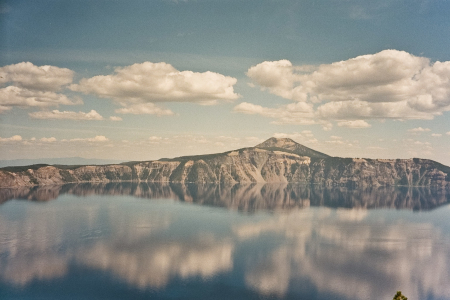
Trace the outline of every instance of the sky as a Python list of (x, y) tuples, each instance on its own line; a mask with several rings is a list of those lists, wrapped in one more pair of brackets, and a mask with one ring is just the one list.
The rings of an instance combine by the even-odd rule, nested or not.
[(0, 160), (75, 157), (128, 161), (149, 160), (187, 155), (222, 152), (255, 145), (271, 137), (288, 137), (306, 146), (333, 156), (373, 158), (429, 158), (450, 166), (450, 0), (444, 0), (190, 0), (2, 0), (0, 4)]

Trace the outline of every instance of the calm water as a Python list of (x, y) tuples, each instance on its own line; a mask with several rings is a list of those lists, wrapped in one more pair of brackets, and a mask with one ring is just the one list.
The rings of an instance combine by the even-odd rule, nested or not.
[(324, 189), (316, 187), (289, 185), (239, 185), (231, 187), (218, 186), (129, 184), (73, 185), (16, 190), (0, 189), (0, 299), (284, 299), (391, 299), (398, 289), (410, 299), (450, 299), (450, 196), (441, 191), (426, 189), (370, 189), (366, 190)]

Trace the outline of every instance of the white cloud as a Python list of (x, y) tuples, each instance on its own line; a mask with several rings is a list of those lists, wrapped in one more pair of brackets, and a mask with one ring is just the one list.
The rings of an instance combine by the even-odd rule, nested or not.
[(417, 128), (409, 129), (408, 132), (417, 133), (427, 132), (431, 131), (429, 128), (425, 128), (419, 127)]
[(14, 86), (8, 86), (8, 87), (0, 89), (0, 106), (3, 110), (7, 110), (14, 106), (27, 107), (45, 107), (63, 105), (76, 105), (82, 103), (81, 99), (70, 100), (67, 96), (49, 91), (36, 91), (18, 87)]
[(152, 141), (158, 141), (162, 140), (162, 137), (156, 136), (153, 136), (149, 137), (149, 140)]
[(289, 99), (302, 101), (306, 100), (302, 94), (299, 99), (294, 93), (293, 87), (295, 82), (298, 81), (298, 76), (294, 72), (294, 68), (291, 62), (287, 60), (281, 60), (279, 61), (266, 61), (250, 68), (246, 73), (253, 81), (264, 89), (268, 88), (270, 92), (276, 95)]
[(345, 120), (362, 119), (383, 119), (387, 118), (394, 119), (432, 119), (433, 115), (428, 113), (416, 111), (408, 105), (407, 101), (397, 102), (369, 103), (371, 102), (356, 100), (351, 100), (349, 101), (341, 101), (329, 102), (318, 107), (316, 111), (316, 117), (323, 119)]
[(247, 114), (255, 114), (274, 119), (273, 124), (284, 124), (305, 125), (320, 124), (324, 126), (330, 126), (329, 122), (323, 120), (319, 120), (314, 117), (313, 105), (309, 103), (302, 102), (292, 103), (275, 108), (270, 108), (264, 107), (250, 103), (246, 102), (242, 102), (234, 107), (233, 110), (235, 112)]
[(450, 131), (446, 133), (446, 135), (450, 135)]
[(121, 117), (115, 116), (111, 116), (108, 118), (112, 121), (122, 121), (123, 119)]
[(80, 80), (79, 84), (70, 85), (72, 90), (95, 95), (102, 98), (110, 98), (115, 100), (122, 104), (132, 104), (158, 102), (194, 102), (208, 104), (214, 100), (235, 100), (240, 96), (234, 92), (233, 86), (238, 81), (234, 78), (217, 73), (208, 71), (201, 73), (189, 71), (179, 71), (169, 64), (163, 62), (159, 63), (145, 62), (121, 68), (116, 68), (114, 74), (110, 75), (101, 75), (86, 79)]
[(22, 141), (22, 137), (19, 135), (16, 135), (12, 136), (8, 138), (1, 138), (0, 136), (0, 142), (9, 142)]
[(338, 145), (344, 144), (345, 143), (341, 140), (333, 140), (329, 141), (325, 141), (325, 143), (333, 144)]
[(301, 133), (295, 132), (293, 133), (275, 133), (274, 132), (273, 137), (278, 138), (289, 138), (294, 140), (299, 139), (305, 138), (304, 137)]
[(51, 66), (36, 66), (29, 62), (22, 62), (17, 64), (5, 66), (0, 68), (0, 85), (8, 84), (10, 85), (0, 89), (0, 113), (10, 109), (15, 106), (24, 107), (43, 107), (63, 105), (71, 105), (82, 104), (81, 98), (69, 99), (66, 95), (55, 92), (72, 82), (74, 72), (68, 69)]
[(71, 139), (68, 141), (73, 142), (105, 142), (110, 140), (104, 136), (96, 136), (92, 138), (77, 138)]
[(289, 133), (275, 133), (274, 132), (273, 137), (278, 138), (289, 138), (299, 142), (299, 143), (314, 144), (318, 143), (318, 141), (314, 136), (314, 135), (311, 131), (307, 130), (303, 130), (301, 133), (297, 132)]
[(15, 86), (30, 90), (45, 91), (57, 91), (63, 86), (72, 83), (74, 72), (69, 69), (46, 65), (44, 66), (36, 66), (30, 62), (21, 62), (21, 63), (5, 66), (0, 68), (0, 83), (6, 83), (10, 82)]
[(8, 106), (4, 106), (0, 105), (0, 113), (2, 113), (11, 109), (12, 108)]
[(363, 120), (351, 120), (349, 121), (342, 121), (337, 123), (339, 127), (356, 128), (367, 128), (372, 126)]
[[(322, 103), (307, 115), (292, 115), (287, 105), (275, 109), (262, 107), (248, 103), (238, 105), (234, 111), (245, 113), (252, 113), (278, 119), (279, 123), (300, 124), (313, 123), (318, 120), (334, 120), (341, 122), (341, 126), (350, 125), (345, 121), (357, 121), (366, 128), (368, 124), (361, 123), (368, 119), (430, 119), (450, 109), (450, 61), (442, 62), (431, 62), (428, 58), (415, 56), (403, 51), (391, 50), (385, 50), (378, 53), (360, 56), (344, 61), (320, 65), (315, 68), (308, 66), (294, 66), (287, 60), (263, 62), (250, 68), (247, 73), (254, 83), (273, 94), (301, 103), (310, 104)], [(290, 115), (289, 122), (286, 122), (286, 114)]]
[(433, 137), (441, 137), (442, 135), (443, 134), (438, 134), (434, 133), (430, 135)]
[(65, 111), (54, 110), (50, 111), (41, 111), (37, 112), (29, 113), (29, 116), (35, 119), (40, 119), (67, 120), (103, 120), (102, 116), (94, 110), (87, 113), (83, 112)]
[(313, 131), (307, 130), (303, 130), (301, 133), (306, 136), (308, 137), (312, 137), (315, 135), (311, 132)]
[[(124, 107), (125, 108), (116, 109), (115, 112), (121, 114), (136, 114), (134, 115), (147, 114), (160, 116), (167, 115), (165, 116), (174, 115), (174, 114), (171, 110), (162, 108), (158, 106), (153, 103), (138, 103), (140, 104), (135, 104)], [(124, 106), (127, 104), (123, 104)]]
[(46, 138), (44, 137), (39, 140), (42, 142), (47, 142), (49, 143), (57, 141), (55, 137)]

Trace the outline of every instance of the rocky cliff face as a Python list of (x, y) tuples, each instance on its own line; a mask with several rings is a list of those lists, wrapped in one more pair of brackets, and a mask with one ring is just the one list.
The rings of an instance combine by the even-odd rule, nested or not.
[(90, 182), (110, 182), (133, 181), (141, 182), (218, 183), (234, 184), (239, 183), (281, 183), (298, 182), (316, 184), (327, 186), (363, 187), (374, 186), (392, 186), (396, 185), (411, 186), (428, 186), (445, 187), (450, 186), (449, 181), (450, 168), (430, 160), (420, 159), (357, 159), (332, 157), (300, 145), (289, 139), (276, 139), (272, 138), (255, 147), (236, 150), (218, 154), (183, 157), (165, 160), (142, 162), (133, 162), (115, 165), (93, 166), (43, 166), (37, 165), (26, 167), (18, 167), (4, 168), (0, 170), (0, 187), (10, 187)]

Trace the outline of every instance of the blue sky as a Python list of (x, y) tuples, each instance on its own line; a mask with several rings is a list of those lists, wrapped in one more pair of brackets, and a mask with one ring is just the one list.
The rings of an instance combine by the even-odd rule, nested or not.
[(272, 136), (289, 137), (307, 146), (334, 156), (385, 158), (429, 157), (450, 166), (450, 62), (450, 23), (448, 16), (450, 0), (376, 0), (372, 1), (354, 0), (301, 1), (203, 0), (170, 1), (166, 0), (98, 1), (75, 0), (23, 1), (0, 1), (0, 159), (59, 157), (76, 156), (125, 160), (143, 160), (192, 154), (213, 153), (256, 144)]

